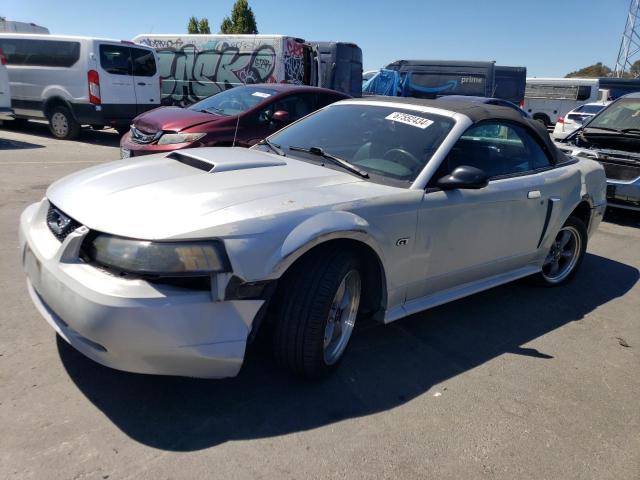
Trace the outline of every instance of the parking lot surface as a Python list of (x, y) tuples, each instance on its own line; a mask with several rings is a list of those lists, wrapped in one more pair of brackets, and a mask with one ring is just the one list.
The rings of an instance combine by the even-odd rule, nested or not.
[(338, 373), (321, 383), (303, 383), (277, 370), (265, 346), (254, 347), (238, 378), (219, 381), (137, 375), (115, 371), (88, 360), (58, 338), (32, 305), (26, 290), (17, 238), (18, 216), (26, 205), (41, 198), (51, 181), (84, 167), (118, 158), (118, 139), (114, 131), (84, 131), (79, 141), (52, 140), (44, 123), (0, 128), (0, 479), (348, 478), (529, 479), (639, 479), (640, 471), (640, 214), (610, 212), (591, 242), (581, 270), (571, 285), (555, 289), (532, 288), (519, 281), (387, 325), (360, 328)]

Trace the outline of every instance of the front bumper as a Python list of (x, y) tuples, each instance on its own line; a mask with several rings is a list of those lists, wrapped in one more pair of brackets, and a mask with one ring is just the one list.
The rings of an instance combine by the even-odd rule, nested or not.
[(15, 119), (13, 109), (6, 107), (0, 107), (0, 121), (11, 120)]
[(140, 279), (126, 279), (114, 276), (89, 265), (78, 258), (79, 247), (88, 230), (82, 226), (60, 243), (46, 227), (46, 214), (49, 204), (44, 200), (30, 206), (23, 212), (20, 222), (20, 244), (29, 293), (37, 309), (56, 332), (77, 350), (97, 362), (109, 367), (130, 372), (208, 378), (219, 378), (235, 376), (242, 366), (247, 340), (253, 321), (264, 300), (215, 301), (212, 293), (153, 284)]
[(607, 181), (607, 202), (610, 207), (612, 207), (640, 211), (640, 176), (634, 180), (628, 181), (615, 180), (608, 178)]
[(88, 103), (71, 103), (72, 112), (78, 122), (83, 125), (123, 126), (130, 124), (133, 118), (146, 111), (159, 107), (159, 104), (107, 104), (95, 105)]

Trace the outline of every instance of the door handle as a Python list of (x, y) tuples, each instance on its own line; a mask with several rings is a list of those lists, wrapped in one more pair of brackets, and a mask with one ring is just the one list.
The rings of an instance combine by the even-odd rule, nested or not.
[(141, 86), (145, 86), (147, 84), (144, 82), (138, 82), (137, 85)]
[(534, 191), (529, 191), (527, 195), (527, 198), (530, 199), (540, 199), (541, 197), (541, 192), (536, 190)]

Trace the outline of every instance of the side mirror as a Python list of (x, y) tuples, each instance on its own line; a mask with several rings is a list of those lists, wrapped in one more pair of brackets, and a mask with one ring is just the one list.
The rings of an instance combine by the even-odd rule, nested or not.
[(289, 112), (284, 110), (277, 110), (272, 116), (272, 120), (276, 122), (288, 122), (290, 117), (289, 116)]
[(443, 190), (464, 189), (480, 189), (487, 186), (489, 178), (485, 172), (475, 167), (463, 165), (454, 169), (452, 173), (441, 178), (437, 181), (436, 185)]

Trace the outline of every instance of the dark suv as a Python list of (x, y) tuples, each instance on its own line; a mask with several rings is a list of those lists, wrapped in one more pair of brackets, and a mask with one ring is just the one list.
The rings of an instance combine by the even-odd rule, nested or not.
[(348, 95), (328, 89), (287, 84), (254, 84), (247, 86), (232, 88), (202, 100), (186, 108), (174, 107), (160, 107), (134, 118), (130, 131), (123, 136), (121, 143), (121, 158), (171, 151), (184, 148), (210, 146), (251, 146), (288, 124), (314, 111), (339, 100), (350, 98)]

